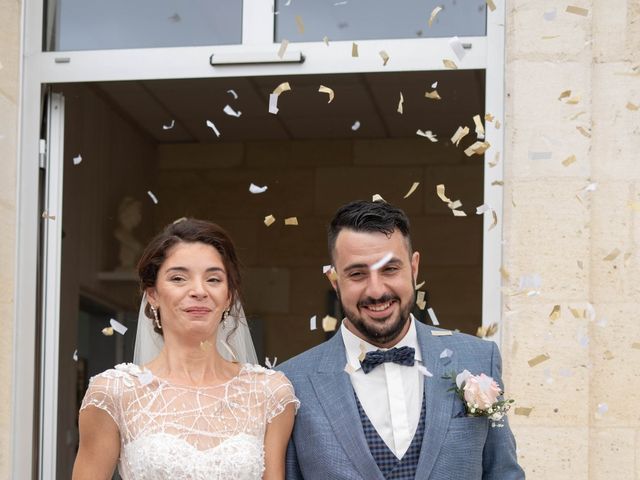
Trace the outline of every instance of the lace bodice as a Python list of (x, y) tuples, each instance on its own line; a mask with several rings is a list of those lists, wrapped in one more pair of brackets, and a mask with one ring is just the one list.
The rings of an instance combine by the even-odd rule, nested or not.
[(183, 480), (190, 479), (215, 479), (252, 480), (261, 478), (264, 468), (264, 454), (263, 443), (267, 424), (284, 410), (289, 403), (299, 404), (290, 383), (282, 373), (249, 364), (243, 365), (238, 375), (225, 383), (214, 386), (197, 387), (172, 384), (133, 364), (121, 364), (92, 378), (80, 410), (93, 406), (108, 412), (120, 431), (121, 447), (118, 470), (124, 480), (161, 479)]

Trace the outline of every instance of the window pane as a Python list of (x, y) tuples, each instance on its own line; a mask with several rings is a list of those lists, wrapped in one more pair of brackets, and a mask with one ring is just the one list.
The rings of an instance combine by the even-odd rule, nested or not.
[(240, 44), (242, 35), (242, 0), (192, 0), (188, 2), (176, 0), (112, 0), (108, 1), (96, 0), (51, 0), (49, 7), (49, 19), (46, 26), (47, 50), (63, 51), (78, 50), (166, 47), (235, 44)]
[[(395, 39), (425, 37), (477, 36), (486, 36), (486, 0), (404, 0), (400, 2), (392, 2), (384, 0), (276, 0), (276, 42), (286, 39), (297, 42), (320, 41), (326, 36), (331, 40)], [(442, 6), (443, 10), (437, 15), (431, 27), (427, 26), (429, 18), (435, 6)], [(298, 15), (304, 26), (304, 33), (300, 33)]]

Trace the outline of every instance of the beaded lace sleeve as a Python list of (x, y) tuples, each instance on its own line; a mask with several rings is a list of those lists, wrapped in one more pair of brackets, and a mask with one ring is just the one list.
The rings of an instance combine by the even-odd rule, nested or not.
[(294, 404), (296, 413), (301, 404), (295, 395), (294, 389), (291, 383), (282, 372), (270, 370), (268, 370), (265, 384), (266, 392), (266, 421), (269, 423), (276, 417), (281, 414), (290, 403)]
[(82, 411), (91, 405), (105, 411), (112, 419), (119, 427), (119, 417), (117, 396), (118, 376), (114, 370), (108, 370), (91, 378), (87, 391), (83, 399), (80, 409)]

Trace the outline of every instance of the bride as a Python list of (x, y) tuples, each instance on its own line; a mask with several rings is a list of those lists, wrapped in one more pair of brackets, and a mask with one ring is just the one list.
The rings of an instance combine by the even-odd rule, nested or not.
[(123, 480), (153, 479), (283, 479), (285, 474), (285, 453), (299, 403), (288, 380), (283, 374), (255, 365), (255, 354), (239, 299), (240, 273), (234, 246), (225, 231), (214, 223), (187, 218), (167, 226), (146, 248), (138, 265), (138, 273), (144, 294), (136, 342), (136, 364), (121, 364), (92, 378), (81, 407), (79, 418), (80, 444), (73, 472), (73, 480), (92, 480), (111, 479), (116, 465)]

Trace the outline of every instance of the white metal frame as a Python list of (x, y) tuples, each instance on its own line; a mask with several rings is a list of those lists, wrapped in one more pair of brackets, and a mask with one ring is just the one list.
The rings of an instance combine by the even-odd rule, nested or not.
[[(504, 98), (504, 42), (505, 0), (493, 0), (498, 9), (488, 13), (487, 37), (466, 37), (461, 40), (470, 45), (463, 61), (457, 61), (445, 38), (358, 41), (360, 58), (351, 58), (351, 42), (335, 42), (291, 43), (282, 62), (276, 54), (280, 45), (273, 42), (274, 30), (273, 0), (244, 0), (242, 45), (65, 52), (42, 52), (43, 36), (43, 0), (23, 1), (23, 52), (17, 206), (18, 210), (17, 253), (14, 342), (13, 433), (12, 478), (31, 478), (32, 463), (39, 460), (32, 458), (35, 360), (37, 260), (39, 219), (37, 182), (38, 174), (38, 150), (43, 86), (51, 83), (123, 80), (166, 79), (337, 73), (444, 70), (442, 58), (455, 59), (461, 69), (486, 69), (486, 110), (503, 122)], [(485, 200), (498, 214), (499, 226), (488, 232), (492, 219), (485, 215), (483, 250), (483, 324), (487, 325), (501, 318), (501, 283), (499, 270), (502, 260), (502, 190), (490, 185), (493, 180), (502, 179), (502, 162), (491, 170), (485, 166)], [(44, 321), (47, 331), (43, 355), (57, 366), (57, 341), (55, 335), (60, 313), (53, 303), (47, 303)], [(44, 430), (40, 465), (48, 472), (55, 472), (55, 426)], [(503, 129), (496, 130), (491, 123), (486, 122), (486, 139), (493, 145), (489, 153), (503, 150)], [(59, 296), (55, 289), (59, 279), (59, 275), (48, 279), (45, 297)], [(209, 61), (212, 54), (229, 60), (228, 64), (212, 66)], [(383, 67), (379, 52), (384, 49), (390, 56), (389, 64)], [(46, 421), (56, 421), (55, 410), (45, 409)], [(305, 57), (303, 63), (290, 62), (298, 53)], [(52, 478), (56, 475), (43, 472), (44, 478)], [(57, 380), (57, 374), (43, 381)], [(51, 391), (44, 389), (44, 395), (52, 395)]]

